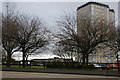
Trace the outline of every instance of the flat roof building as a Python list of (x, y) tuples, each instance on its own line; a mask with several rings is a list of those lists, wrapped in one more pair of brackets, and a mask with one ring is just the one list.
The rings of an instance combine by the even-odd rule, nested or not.
[(77, 8), (77, 17), (79, 18), (81, 16), (93, 17), (105, 19), (108, 21), (114, 21), (115, 19), (115, 11), (114, 10), (109, 8), (109, 6), (101, 3), (93, 2), (89, 2)]

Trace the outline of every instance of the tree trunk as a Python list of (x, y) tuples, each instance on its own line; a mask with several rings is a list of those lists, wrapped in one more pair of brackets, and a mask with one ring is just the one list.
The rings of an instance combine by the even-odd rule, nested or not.
[(83, 59), (82, 63), (83, 67), (85, 67), (85, 63), (86, 62), (85, 58), (86, 60), (85, 55), (83, 55)]
[(22, 66), (24, 69), (26, 65), (25, 64), (25, 52), (23, 50), (23, 58), (22, 62)]
[(7, 58), (7, 65), (5, 66), (10, 67), (11, 67), (11, 55), (12, 54), (8, 53)]
[(28, 62), (28, 57), (27, 54), (25, 59), (26, 59), (25, 65), (26, 63), (27, 66), (28, 68), (29, 63), (28, 65), (29, 60)]
[(87, 53), (86, 58), (86, 66), (88, 66), (89, 61), (88, 57), (89, 59), (89, 55)]

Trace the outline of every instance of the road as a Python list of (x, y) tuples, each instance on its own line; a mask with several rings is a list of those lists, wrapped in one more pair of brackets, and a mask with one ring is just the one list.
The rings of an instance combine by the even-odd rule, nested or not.
[[(40, 73), (26, 72), (16, 72), (6, 71), (2, 71), (2, 78), (33, 78), (31, 79), (36, 78), (36, 79), (39, 78), (54, 78), (56, 80), (55, 78), (76, 78), (76, 79), (79, 78), (86, 78), (88, 80), (88, 78), (91, 78), (91, 79), (92, 80), (92, 78), (98, 78), (101, 79), (105, 80), (104, 78), (106, 78), (106, 80), (115, 80), (120, 80), (118, 77), (104, 76), (100, 76), (86, 75), (82, 75), (68, 74), (62, 74), (48, 73)], [(61, 79), (63, 80), (65, 79)]]

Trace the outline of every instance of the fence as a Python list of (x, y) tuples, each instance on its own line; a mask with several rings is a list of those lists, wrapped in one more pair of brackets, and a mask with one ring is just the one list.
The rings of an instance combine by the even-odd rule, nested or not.
[[(45, 69), (45, 67), (48, 68), (77, 68), (78, 69), (83, 68), (82, 63), (76, 62), (32, 62), (28, 61), (30, 62), (26, 62), (26, 66), (28, 67), (35, 66), (43, 66)], [(118, 63), (89, 63), (89, 66), (88, 64), (87, 68), (92, 69), (106, 69), (111, 70), (109, 69), (113, 70), (117, 70), (120, 71), (120, 61), (118, 66)], [(16, 62), (12, 62), (11, 65), (19, 65), (21, 68), (22, 64), (22, 61), (14, 61)], [(5, 63), (2, 65), (7, 65)]]

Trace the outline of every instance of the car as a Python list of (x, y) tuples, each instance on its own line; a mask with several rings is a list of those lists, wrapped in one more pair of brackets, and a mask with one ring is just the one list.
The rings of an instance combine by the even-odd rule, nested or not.
[(93, 64), (96, 69), (101, 69), (102, 66), (99, 64)]

